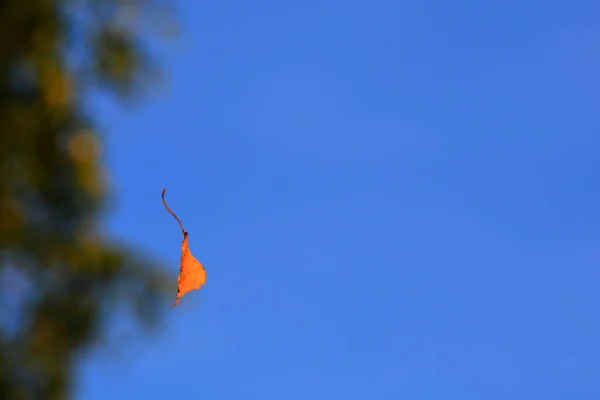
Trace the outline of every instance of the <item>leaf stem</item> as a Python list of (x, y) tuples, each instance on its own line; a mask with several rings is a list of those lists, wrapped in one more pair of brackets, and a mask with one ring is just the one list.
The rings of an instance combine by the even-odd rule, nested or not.
[(165, 194), (167, 190), (168, 189), (164, 188), (162, 194), (162, 199), (163, 203), (172, 216), (177, 220), (181, 228), (182, 232), (184, 234), (184, 238), (187, 233), (181, 221), (178, 216), (174, 213), (168, 205), (165, 199)]

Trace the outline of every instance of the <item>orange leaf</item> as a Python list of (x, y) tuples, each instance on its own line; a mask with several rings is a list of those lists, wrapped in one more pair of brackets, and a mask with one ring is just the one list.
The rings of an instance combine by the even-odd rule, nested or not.
[(163, 203), (167, 209), (179, 223), (184, 237), (182, 244), (182, 253), (180, 265), (180, 273), (178, 279), (178, 290), (177, 297), (172, 307), (175, 307), (183, 296), (187, 293), (195, 289), (198, 290), (206, 283), (207, 274), (203, 266), (195, 257), (190, 250), (188, 242), (188, 233), (184, 228), (182, 222), (167, 204), (165, 199), (166, 187), (162, 193)]

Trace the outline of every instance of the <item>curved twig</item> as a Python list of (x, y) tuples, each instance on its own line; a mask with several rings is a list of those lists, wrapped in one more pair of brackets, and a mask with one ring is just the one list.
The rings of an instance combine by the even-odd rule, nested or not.
[(184, 227), (181, 221), (178, 217), (171, 209), (168, 205), (165, 199), (165, 194), (167, 190), (168, 189), (164, 188), (162, 193), (162, 197), (163, 203), (172, 216), (177, 220), (181, 228), (182, 232), (184, 235), (185, 236), (187, 232)]

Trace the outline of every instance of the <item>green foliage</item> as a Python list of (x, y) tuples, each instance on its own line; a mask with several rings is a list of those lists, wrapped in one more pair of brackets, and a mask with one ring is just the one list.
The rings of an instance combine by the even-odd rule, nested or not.
[(86, 349), (97, 344), (115, 308), (129, 303), (143, 326), (156, 322), (164, 299), (163, 278), (156, 265), (127, 246), (112, 242), (102, 233), (100, 220), (108, 192), (103, 164), (101, 135), (94, 130), (93, 115), (85, 104), (92, 91), (108, 91), (123, 100), (135, 98), (154, 78), (153, 56), (146, 50), (158, 17), (164, 16), (168, 0), (0, 0), (0, 399), (70, 399), (77, 357)]

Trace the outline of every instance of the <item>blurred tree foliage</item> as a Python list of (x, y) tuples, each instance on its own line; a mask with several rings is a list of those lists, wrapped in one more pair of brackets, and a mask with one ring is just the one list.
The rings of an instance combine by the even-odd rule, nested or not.
[(0, 0), (0, 400), (54, 399), (71, 399), (78, 356), (99, 341), (117, 306), (129, 304), (141, 326), (152, 326), (159, 316), (156, 310), (165, 309), (163, 279), (157, 266), (129, 247), (112, 241), (103, 234), (100, 223), (108, 193), (101, 151), (101, 136), (94, 129), (93, 113), (88, 105), (91, 93), (109, 92), (121, 100), (138, 100), (143, 88), (153, 81), (152, 36), (162, 25), (164, 15), (173, 15), (170, 0)]

